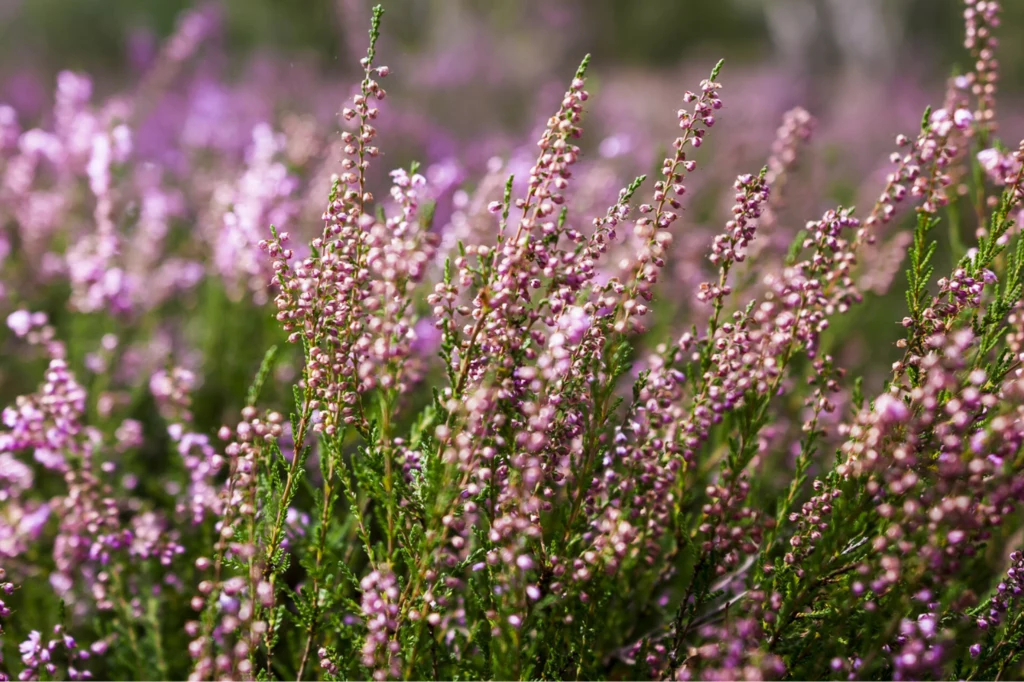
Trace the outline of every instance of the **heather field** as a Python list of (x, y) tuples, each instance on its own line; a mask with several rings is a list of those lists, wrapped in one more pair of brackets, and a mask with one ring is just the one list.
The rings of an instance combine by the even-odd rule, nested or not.
[(340, 680), (345, 679), (1004, 680), (1024, 678), (1024, 10), (1017, 0), (650, 0), (393, 0), (375, 8), (368, 1), (0, 0), (0, 680)]

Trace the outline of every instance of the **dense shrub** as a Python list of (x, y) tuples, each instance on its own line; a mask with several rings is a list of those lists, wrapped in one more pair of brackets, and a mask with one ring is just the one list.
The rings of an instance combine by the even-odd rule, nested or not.
[[(970, 65), (911, 136), (900, 136), (878, 201), (865, 208), (837, 206), (795, 223), (794, 206), (813, 206), (800, 173), (815, 120), (801, 108), (787, 113), (765, 167), (740, 173), (724, 193), (732, 207), (714, 235), (688, 224), (691, 185), (714, 157), (716, 121), (730, 114), (719, 63), (675, 114), (679, 131), (660, 167), (607, 198), (604, 160), (579, 141), (588, 100), (585, 59), (538, 141), (534, 159), (512, 177), (498, 160), (438, 212), (439, 191), (414, 165), (381, 179), (377, 121), (388, 70), (374, 52), (383, 10), (375, 9), (361, 87), (342, 112), (341, 159), (310, 161), (329, 136), (256, 125), (242, 155), (214, 128), (192, 125), (145, 137), (146, 110), (209, 27), (202, 12), (188, 14), (137, 93), (94, 104), (88, 78), (61, 74), (51, 121), (23, 131), (14, 108), (0, 107), (0, 272), (7, 325), (0, 370), (5, 389), (24, 393), (3, 410), (0, 437), (1, 678), (367, 678), (988, 679), (1024, 674), (1024, 572), (1018, 503), (1024, 496), (1024, 238), (1024, 150), (1010, 151), (996, 136), (998, 2), (965, 0)], [(882, 342), (858, 329), (890, 309), (875, 305), (896, 280), (907, 292), (892, 366)], [(305, 209), (319, 190), (329, 191), (320, 221)], [(232, 425), (220, 426), (223, 405), (238, 406)]]

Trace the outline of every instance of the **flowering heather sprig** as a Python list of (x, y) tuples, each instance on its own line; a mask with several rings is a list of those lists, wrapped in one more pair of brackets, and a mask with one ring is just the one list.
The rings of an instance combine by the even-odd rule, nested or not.
[(6, 322), (8, 327), (18, 338), (23, 339), (31, 346), (43, 346), (47, 356), (53, 358), (65, 358), (65, 345), (56, 338), (56, 330), (48, 321), (47, 313), (39, 312), (33, 313), (23, 309), (19, 309), (8, 315)]
[[(1003, 363), (993, 376), (980, 368), (980, 361), (990, 350), (989, 340), (1004, 333), (1003, 311), (1010, 305), (1001, 294), (987, 303), (992, 310), (980, 318), (980, 339), (968, 328), (951, 327), (964, 311), (982, 304), (977, 292), (951, 297), (953, 307), (932, 330), (918, 355), (913, 357), (910, 389), (897, 382), (869, 408), (862, 409), (856, 423), (848, 429), (836, 478), (826, 485), (816, 480), (815, 488), (823, 491), (789, 519), (799, 527), (790, 542), (793, 550), (785, 556), (785, 565), (801, 579), (820, 545), (839, 550), (841, 520), (833, 520), (836, 508), (852, 519), (869, 504), (877, 515), (873, 535), (848, 545), (839, 556), (850, 555), (846, 562), (834, 561), (820, 569), (829, 578), (856, 570), (849, 588), (869, 614), (878, 611), (880, 603), (929, 603), (943, 599), (946, 591), (982, 557), (977, 548), (989, 539), (1020, 498), (1021, 487), (1005, 464), (1009, 453), (1019, 451), (1021, 438), (1004, 409), (1016, 413), (1017, 379), (1011, 378), (994, 394), (1010, 366)], [(924, 674), (914, 666), (922, 664), (930, 669), (943, 664), (943, 645), (929, 641), (937, 630), (931, 628), (928, 634), (911, 629), (897, 637), (894, 662), (898, 675), (914, 677)], [(986, 267), (999, 249), (998, 240), (1006, 229), (1005, 210), (1014, 192), (1008, 191), (994, 221), (994, 233), (982, 242), (971, 264), (975, 272)], [(1007, 288), (1018, 292), (1020, 273), (1015, 250), (1006, 269)], [(798, 610), (815, 599), (813, 595), (803, 595), (784, 611), (784, 622), (791, 622)], [(908, 364), (896, 364), (897, 380)], [(863, 486), (864, 493), (852, 493), (852, 486)], [(864, 556), (862, 548), (870, 546), (872, 552)], [(1001, 444), (993, 453), (988, 444)]]
[[(247, 406), (235, 428), (222, 427), (218, 434), (222, 441), (230, 441), (223, 451), (229, 465), (227, 482), (221, 493), (222, 514), (215, 528), (218, 538), (213, 547), (213, 557), (201, 556), (194, 561), (200, 575), (210, 575), (198, 583), (198, 594), (191, 599), (190, 607), (201, 615), (186, 624), (186, 632), (192, 638), (188, 650), (194, 662), (191, 678), (208, 679), (215, 673), (220, 677), (249, 678), (255, 675), (253, 656), (272, 627), (262, 610), (275, 605), (275, 584), (264, 577), (267, 563), (277, 558), (284, 541), (284, 526), (276, 521), (273, 512), (283, 521), (291, 495), (286, 493), (276, 511), (258, 499), (257, 479), (275, 466), (274, 459), (281, 456), (276, 444), (282, 433), (282, 416), (273, 412), (261, 418), (254, 407)], [(259, 560), (261, 550), (268, 559)], [(296, 453), (292, 461), (301, 459)]]
[[(979, 151), (976, 158), (989, 180), (998, 187), (1010, 187), (1014, 192), (1011, 198), (1015, 206), (1019, 206), (1024, 198), (1024, 188), (1021, 184), (1021, 175), (1024, 164), (1024, 141), (1014, 153), (1003, 153), (993, 147)], [(984, 226), (980, 225), (977, 230), (978, 238), (986, 236), (987, 232)], [(994, 196), (989, 199), (989, 204), (994, 206), (999, 198)], [(1020, 215), (1018, 211), (1016, 223), (1020, 222)], [(1020, 229), (1019, 223), (1015, 230)]]
[(157, 98), (168, 89), (184, 65), (198, 50), (203, 41), (211, 36), (217, 23), (217, 9), (212, 3), (205, 3), (200, 6), (183, 12), (178, 18), (174, 31), (166, 40), (140, 87), (140, 93), (135, 102), (133, 117), (135, 121), (142, 119)]
[(3, 423), (7, 430), (0, 435), (0, 452), (14, 453), (31, 448), (33, 452), (33, 458), (45, 468), (66, 472), (68, 464), (65, 452), (70, 451), (78, 454), (78, 439), (82, 432), (81, 418), (85, 409), (85, 392), (68, 370), (66, 362), (58, 357), (50, 361), (44, 384), (36, 394), (20, 397), (15, 407), (6, 407), (3, 412)]
[(399, 655), (400, 645), (392, 637), (398, 626), (399, 608), (397, 602), (399, 593), (394, 575), (388, 572), (382, 574), (374, 570), (359, 583), (362, 591), (361, 611), (366, 622), (367, 636), (361, 652), (363, 665), (373, 671), (372, 677), (377, 681), (400, 676), (401, 662)]
[[(931, 271), (930, 262), (935, 250), (934, 244), (928, 244), (928, 232), (935, 223), (922, 214), (919, 218), (910, 255), (907, 299), (911, 314), (901, 322), (912, 331), (908, 338), (900, 341), (898, 346), (906, 349), (903, 359), (893, 365), (896, 380), (910, 369), (911, 381), (915, 379), (913, 366), (922, 355), (921, 346), (932, 333), (948, 333), (957, 319), (966, 312), (979, 309), (982, 302), (981, 294), (985, 286), (993, 286), (999, 279), (991, 268), (997, 258), (1007, 247), (1007, 238), (1014, 225), (1010, 215), (1024, 197), (1021, 188), (1024, 184), (1023, 169), (1004, 190), (1002, 200), (992, 215), (990, 227), (979, 231), (980, 239), (978, 248), (970, 250), (950, 278), (939, 279), (940, 293), (927, 302), (925, 288)], [(998, 328), (997, 320), (1008, 314), (1017, 301), (1015, 287), (1019, 284), (1021, 254), (1013, 251), (1006, 273), (1008, 281), (992, 305), (988, 320), (991, 329)]]
[(767, 169), (765, 177), (766, 182), (776, 189), (776, 202), (778, 199), (778, 187), (797, 160), (800, 146), (807, 143), (813, 132), (816, 123), (814, 118), (804, 107), (795, 107), (784, 114), (782, 124), (778, 129), (771, 150), (771, 154), (766, 165)]
[(82, 667), (92, 654), (101, 654), (106, 647), (94, 645), (89, 649), (80, 649), (75, 639), (66, 633), (62, 625), (58, 625), (53, 628), (54, 639), (44, 640), (40, 632), (34, 630), (29, 633), (28, 638), (18, 646), (24, 668), (18, 675), (18, 680), (33, 680), (48, 679), (63, 673), (70, 680), (93, 680), (92, 672)]
[[(21, 132), (16, 149), (5, 150), (6, 159), (0, 161), (2, 209), (19, 241), (19, 254), (30, 267), (24, 276), (36, 285), (67, 279), (72, 288), (72, 308), (89, 312), (113, 309), (126, 316), (156, 307), (174, 292), (191, 287), (197, 278), (194, 260), (160, 254), (171, 218), (180, 215), (186, 194), (162, 171), (139, 156), (135, 130), (129, 123), (132, 98), (117, 98), (93, 104), (91, 79), (66, 71), (58, 76), (52, 131), (36, 128)], [(188, 200), (195, 201), (200, 192), (189, 192)]]
[(196, 378), (191, 371), (175, 366), (170, 371), (160, 370), (150, 378), (150, 390), (157, 404), (157, 409), (168, 423), (167, 432), (188, 474), (189, 480), (186, 491), (186, 500), (178, 503), (175, 510), (179, 514), (189, 512), (194, 523), (198, 525), (208, 513), (217, 517), (221, 516), (223, 502), (215, 482), (217, 476), (224, 464), (225, 458), (216, 452), (207, 435), (195, 432), (192, 426), (191, 399), (190, 394), (194, 388)]
[[(764, 636), (762, 622), (771, 614), (762, 611), (758, 605), (735, 618), (723, 618), (724, 622), (704, 625), (699, 628), (696, 642), (688, 650), (676, 669), (674, 680), (767, 680), (782, 678), (785, 673), (785, 665), (779, 656), (761, 651), (759, 646)], [(747, 595), (753, 604), (760, 604), (764, 599), (764, 594), (754, 590)]]
[(916, 679), (941, 675), (945, 661), (944, 656), (949, 649), (949, 643), (942, 640), (948, 639), (945, 632), (940, 630), (935, 613), (923, 613), (915, 620), (905, 619), (900, 622), (900, 633), (893, 648), (893, 680)]
[[(564, 224), (564, 214), (560, 217), (554, 214), (565, 201), (562, 193), (571, 177), (571, 167), (578, 159), (579, 149), (570, 141), (580, 135), (579, 126), (583, 104), (589, 96), (584, 87), (588, 56), (579, 67), (562, 101), (558, 112), (549, 119), (538, 143), (539, 155), (531, 168), (525, 196), (511, 200), (511, 179), (501, 211), (496, 248), (477, 253), (484, 276), (470, 306), (457, 309), (459, 316), (469, 316), (474, 322), (463, 326), (463, 339), (458, 341), (458, 378), (454, 387), (455, 399), (468, 386), (480, 383), (489, 366), (479, 360), (489, 356), (495, 359), (511, 358), (519, 352), (524, 341), (520, 334), (520, 327), (530, 329), (542, 316), (544, 306), (553, 298), (556, 303), (571, 299), (575, 287), (562, 287), (557, 296), (544, 298), (533, 308), (530, 290), (539, 288), (542, 277), (552, 277), (554, 265), (561, 265), (554, 247)], [(460, 271), (460, 280), (475, 281), (464, 255), (457, 265)], [(508, 216), (513, 204), (519, 215), (514, 234), (509, 235)], [(451, 332), (458, 328), (453, 318), (446, 323)], [(471, 360), (477, 361), (477, 366), (470, 365)]]
[(1009, 179), (1015, 177), (1019, 169), (1019, 163), (1017, 159), (1017, 154), (1005, 154), (994, 148), (988, 148), (977, 153), (977, 159), (989, 179), (998, 185), (1005, 185)]
[[(541, 461), (537, 456), (546, 445), (545, 424), (549, 425), (558, 399), (524, 404), (529, 425), (516, 442), (527, 451), (493, 473), (501, 477), (489, 484), (494, 446), (479, 447), (502, 422), (495, 417), (498, 393), (486, 386), (490, 361), (506, 360), (494, 368), (501, 376), (507, 374), (511, 359), (524, 352), (524, 342), (531, 341), (544, 348), (543, 373), (531, 367), (517, 377), (520, 387), (542, 397), (545, 384), (556, 388), (568, 376), (589, 325), (589, 311), (567, 306), (582, 281), (557, 281), (550, 297), (531, 308), (530, 288), (537, 288), (545, 271), (562, 264), (548, 253), (556, 241), (563, 220), (551, 220), (579, 151), (568, 141), (577, 135), (582, 102), (587, 98), (583, 79), (586, 63), (584, 59), (556, 115), (551, 118), (538, 144), (541, 151), (530, 177), (525, 197), (512, 201), (507, 189), (496, 250), (478, 249), (483, 278), (478, 278), (464, 258), (456, 262), (462, 285), (478, 282), (481, 287), (470, 306), (451, 311), (475, 320), (463, 328), (464, 340), (456, 340), (454, 320), (445, 321), (452, 385), (445, 391), (448, 422), (435, 428), (439, 456), (457, 461), (461, 479), (455, 489), (472, 495), (483, 486), (495, 485), (501, 494), (492, 503), (492, 542), (498, 543), (505, 537), (525, 531), (538, 512), (534, 489), (540, 484)], [(458, 441), (458, 453), (444, 451), (455, 416), (462, 416), (465, 436)], [(436, 307), (443, 301), (454, 304), (455, 283), (448, 277), (444, 288), (438, 287), (427, 301)], [(463, 520), (453, 524), (449, 514), (441, 512), (446, 520), (441, 538), (467, 531), (470, 527)], [(507, 235), (506, 222), (513, 203), (521, 214), (514, 236)], [(537, 329), (524, 338), (520, 324), (528, 329), (541, 320), (554, 330), (550, 337)], [(451, 544), (457, 553), (466, 541), (456, 535)], [(447, 491), (436, 508), (447, 510)], [(475, 514), (475, 501), (465, 505), (468, 514)], [(453, 399), (468, 394), (463, 408)], [(542, 316), (544, 305), (550, 305), (551, 316)], [(536, 357), (536, 351), (526, 350), (526, 357)], [(469, 482), (478, 469), (478, 482)], [(540, 236), (532, 234), (539, 226)]]
[[(1024, 629), (1024, 619), (1021, 608), (1024, 594), (1024, 552), (1015, 549), (1009, 556), (1010, 565), (1004, 577), (998, 584), (992, 597), (978, 609), (976, 619), (977, 634), (980, 640), (970, 647), (970, 658), (977, 659), (975, 671), (978, 676), (985, 675), (986, 670), (990, 673), (995, 666), (1000, 674), (1005, 670), (1007, 660), (1006, 656), (1007, 650), (1014, 647)], [(1002, 660), (997, 654), (1003, 653)], [(998, 673), (992, 677), (999, 677)]]
[(7, 572), (2, 568), (0, 568), (0, 635), (2, 635), (4, 622), (12, 616), (12, 610), (8, 607), (4, 601), (5, 598), (9, 598), (14, 592), (16, 588), (15, 584), (7, 579)]
[(113, 219), (114, 199), (111, 176), (115, 165), (125, 162), (131, 152), (130, 131), (121, 124), (109, 133), (97, 131), (92, 134), (91, 152), (86, 167), (90, 189), (95, 199), (94, 219), (97, 227), (95, 234), (76, 243), (67, 253), (67, 267), (72, 289), (72, 305), (82, 312), (92, 312), (106, 307), (124, 315), (131, 310), (134, 284), (122, 268), (116, 266), (115, 257), (122, 248)]
[(26, 499), (25, 493), (30, 490), (35, 482), (35, 475), (31, 468), (7, 452), (0, 454), (0, 467), (4, 473), (0, 475), (0, 501), (4, 506), (4, 523), (0, 530), (0, 557), (13, 558), (23, 556), (31, 545), (39, 540), (42, 530), (51, 516), (50, 502)]
[[(50, 518), (55, 518), (56, 533), (52, 539), (52, 565), (47, 577), (50, 588), (79, 616), (86, 613), (109, 614), (110, 622), (124, 633), (135, 627), (142, 601), (127, 574), (163, 573), (184, 550), (178, 531), (171, 529), (162, 512), (146, 510), (138, 499), (116, 500), (109, 476), (117, 466), (102, 455), (107, 448), (115, 449), (98, 429), (86, 423), (86, 393), (61, 357), (52, 357), (39, 392), (19, 399), (17, 409), (6, 409), (5, 425), (12, 430), (4, 435), (5, 458), (33, 451), (35, 461), (58, 474), (63, 490), (42, 504), (20, 500), (24, 492), (13, 485), (4, 486), (9, 497), (4, 511), (8, 521), (16, 523), (13, 534), (4, 533), (5, 552), (16, 557), (24, 556), (20, 548), (37, 539)], [(89, 651), (76, 649), (72, 638), (63, 636), (46, 645), (30, 636), (22, 648), (24, 669), (20, 679), (35, 679), (38, 674), (53, 675), (57, 664), (66, 665), (66, 674), (73, 679), (87, 679), (90, 675), (78, 661), (91, 657)], [(132, 431), (126, 420), (117, 431), (116, 445), (131, 447)], [(164, 585), (151, 585), (151, 599), (159, 595)], [(92, 654), (100, 654), (106, 645), (98, 643), (92, 647)], [(174, 577), (166, 574), (166, 585), (174, 591)], [(63, 346), (49, 340), (51, 347), (63, 355)], [(19, 330), (27, 338), (40, 332)], [(62, 642), (66, 651), (58, 655), (57, 648)], [(31, 476), (20, 482), (32, 484)]]
[(801, 107), (795, 107), (784, 114), (782, 124), (777, 130), (766, 166), (764, 181), (772, 190), (771, 196), (762, 209), (762, 214), (758, 222), (758, 231), (761, 238), (751, 246), (750, 255), (757, 258), (763, 250), (772, 244), (772, 238), (781, 239), (790, 239), (790, 235), (776, 235), (779, 219), (778, 213), (785, 205), (785, 187), (793, 181), (792, 176), (797, 165), (801, 147), (808, 144), (816, 124), (816, 120), (808, 111)]
[[(883, 521), (872, 546), (881, 555), (879, 569), (862, 573), (873, 594), (883, 595), (898, 578), (908, 580), (899, 565), (921, 563), (928, 571), (915, 579), (917, 588), (942, 589), (965, 558), (974, 554), (973, 544), (985, 536), (992, 508), (999, 509), (1015, 494), (1010, 490), (1000, 491), (999, 473), (984, 457), (964, 464), (969, 452), (962, 451), (969, 436), (979, 443), (977, 436), (986, 436), (985, 430), (975, 431), (974, 421), (997, 405), (996, 397), (979, 389), (988, 379), (983, 371), (971, 372), (963, 384), (959, 379), (975, 340), (968, 330), (961, 330), (952, 339), (932, 338), (932, 352), (922, 360), (923, 383), (910, 393), (911, 409), (920, 405), (921, 412), (903, 424), (902, 437), (896, 434), (865, 450), (853, 448), (846, 472), (880, 471), (878, 483), (887, 487), (885, 500), (877, 509)], [(1006, 428), (1005, 419), (992, 422), (1012, 450), (1021, 437)], [(936, 472), (921, 470), (920, 457), (931, 457), (930, 448), (937, 446)], [(915, 533), (927, 528), (927, 536), (912, 544)], [(993, 505), (986, 497), (989, 489), (998, 497)], [(915, 557), (907, 557), (906, 550), (915, 546)], [(891, 396), (883, 409), (893, 409)], [(945, 392), (958, 397), (943, 401)], [(911, 499), (899, 505), (906, 494)], [(955, 548), (957, 557), (945, 547)], [(883, 554), (888, 549), (897, 553)]]
[(966, 27), (966, 35), (964, 45), (970, 52), (975, 61), (974, 67), (964, 78), (976, 99), (977, 105), (974, 116), (978, 123), (979, 130), (986, 136), (998, 131), (995, 113), (995, 97), (997, 88), (999, 64), (996, 55), (998, 40), (993, 31), (999, 27), (1001, 6), (998, 0), (964, 0), (964, 16)]
[(959, 147), (954, 144), (954, 131), (967, 130), (972, 120), (972, 115), (967, 110), (958, 110), (952, 113), (944, 109), (939, 109), (933, 112), (927, 111), (920, 135), (912, 142), (904, 135), (898, 135), (896, 142), (899, 147), (911, 147), (907, 153), (894, 152), (889, 159), (898, 166), (887, 178), (886, 186), (865, 222), (865, 230), (860, 240), (872, 243), (877, 226), (887, 224), (895, 217), (898, 205), (909, 196), (922, 201), (920, 211), (927, 214), (933, 214), (950, 200), (946, 188), (953, 183), (946, 169), (959, 152)]
[(746, 310), (733, 313), (733, 321), (711, 328), (702, 362), (704, 369), (700, 391), (695, 395), (690, 412), (691, 416), (682, 429), (685, 457), (691, 460), (710, 432), (712, 425), (720, 422), (724, 414), (741, 406), (748, 391), (754, 395), (771, 397), (777, 391), (787, 364), (797, 350), (803, 348), (813, 357), (820, 335), (828, 326), (828, 317), (836, 312), (844, 312), (859, 296), (850, 279), (849, 272), (856, 259), (850, 243), (844, 235), (844, 230), (859, 227), (859, 222), (846, 210), (827, 212), (820, 221), (808, 223), (802, 247), (814, 249), (812, 256), (765, 278), (768, 291), (763, 302), (751, 301)]
[(266, 225), (273, 225), (279, 228), (287, 228), (298, 208), (292, 196), (297, 188), (297, 179), (291, 175), (283, 161), (278, 158), (284, 146), (284, 138), (265, 124), (256, 127), (252, 132), (252, 143), (246, 154), (246, 169), (236, 183), (226, 183), (214, 191), (214, 200), (218, 206), (224, 206), (221, 222), (211, 225), (209, 238), (214, 248), (213, 259), (233, 296), (238, 296), (250, 289), (258, 302), (262, 304), (267, 298), (266, 287), (272, 273), (258, 246), (266, 234)]

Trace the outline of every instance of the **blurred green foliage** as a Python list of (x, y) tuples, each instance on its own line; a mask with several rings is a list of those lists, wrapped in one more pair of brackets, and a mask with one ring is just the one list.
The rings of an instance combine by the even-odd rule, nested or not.
[[(637, 66), (662, 65), (708, 51), (711, 46), (727, 50), (731, 59), (754, 60), (770, 55), (772, 46), (763, 11), (764, 3), (778, 0), (557, 0), (389, 0), (389, 40), (397, 40), (403, 49), (415, 53), (421, 46), (423, 27), (442, 14), (469, 13), (503, 30), (529, 34), (532, 23), (553, 16), (569, 16), (573, 26), (567, 33), (575, 52), (592, 51), (599, 60)], [(144, 28), (159, 37), (169, 35), (181, 10), (198, 4), (185, 0), (4, 0), (6, 7), (0, 7), (0, 56), (6, 65), (30, 63), (50, 69), (73, 68), (110, 74), (124, 67), (129, 29)], [(370, 0), (220, 0), (225, 22), (227, 46), (231, 54), (241, 57), (256, 49), (314, 54), (327, 69), (348, 55), (344, 34), (363, 36), (364, 30), (346, 32), (347, 11), (368, 12)], [(918, 54), (943, 69), (960, 55), (961, 0), (907, 0), (907, 23), (903, 54)], [(1024, 78), (1024, 2), (1005, 1), (1002, 49), (1006, 81), (1015, 90)], [(351, 18), (362, 27), (364, 16)], [(823, 50), (823, 60), (828, 62), (829, 49)]]
[[(41, 60), (49, 67), (82, 69), (92, 72), (116, 71), (124, 66), (126, 48), (126, 36), (132, 28), (146, 28), (161, 37), (170, 34), (180, 12), (199, 3), (179, 0), (31, 0), (10, 14), (0, 35), (8, 53), (5, 57), (16, 61)], [(338, 33), (330, 0), (229, 0), (218, 4), (223, 8), (227, 40), (232, 52), (241, 53), (263, 46), (281, 50), (302, 49), (328, 54), (337, 50)]]

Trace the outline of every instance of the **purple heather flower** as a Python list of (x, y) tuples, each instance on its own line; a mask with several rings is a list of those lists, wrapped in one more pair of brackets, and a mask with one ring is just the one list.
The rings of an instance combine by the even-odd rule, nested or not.
[(442, 341), (442, 336), (441, 332), (431, 320), (425, 319), (420, 319), (416, 323), (413, 329), (414, 339), (411, 346), (412, 351), (420, 356), (427, 357), (433, 356), (439, 349)]
[(874, 410), (880, 421), (885, 424), (893, 424), (902, 422), (909, 418), (911, 412), (903, 401), (889, 393), (885, 393), (876, 398), (875, 403)]
[(962, 130), (969, 128), (971, 123), (974, 121), (974, 117), (972, 113), (965, 109), (957, 109), (954, 113), (953, 120), (956, 127)]
[(569, 306), (558, 319), (557, 326), (564, 336), (565, 342), (573, 346), (577, 345), (582, 341), (584, 336), (592, 324), (591, 316), (580, 306)]
[(984, 169), (988, 172), (993, 172), (999, 167), (1002, 162), (1003, 158), (1000, 152), (994, 148), (988, 148), (977, 152), (977, 159)]

